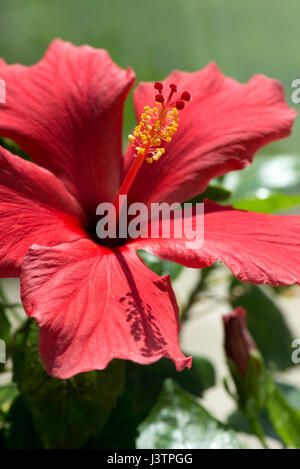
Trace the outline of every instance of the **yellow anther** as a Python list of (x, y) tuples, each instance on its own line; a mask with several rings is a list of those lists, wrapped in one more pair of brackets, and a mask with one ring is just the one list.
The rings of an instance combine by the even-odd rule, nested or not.
[(146, 162), (151, 163), (158, 160), (165, 152), (165, 148), (161, 146), (165, 143), (171, 143), (172, 137), (178, 129), (178, 110), (174, 107), (165, 107), (160, 104), (162, 103), (157, 103), (157, 106), (151, 108), (145, 105), (140, 122), (129, 137), (130, 144), (135, 147), (137, 156), (145, 157)]
[(144, 155), (145, 153), (145, 148), (140, 147), (136, 147), (137, 154), (140, 155)]
[(128, 134), (128, 138), (131, 144), (133, 144), (135, 140), (135, 139), (134, 135), (130, 134), (129, 136)]
[(165, 150), (164, 149), (163, 147), (162, 149), (160, 149), (153, 155), (153, 159), (156, 161), (161, 157)]

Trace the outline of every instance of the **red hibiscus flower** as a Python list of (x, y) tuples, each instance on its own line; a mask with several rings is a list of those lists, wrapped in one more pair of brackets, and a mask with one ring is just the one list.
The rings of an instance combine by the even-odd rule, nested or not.
[[(112, 247), (97, 242), (95, 237), (96, 207), (100, 202), (114, 202), (121, 187), (127, 189), (129, 202), (182, 202), (203, 191), (211, 179), (250, 164), (255, 152), (265, 144), (289, 135), (295, 115), (286, 105), (280, 84), (263, 76), (254, 76), (245, 86), (223, 76), (214, 63), (209, 65), (203, 71), (192, 73), (175, 71), (163, 82), (164, 92), (171, 85), (173, 107), (179, 109), (179, 123), (166, 111), (163, 121), (165, 140), (157, 152), (150, 148), (143, 152), (143, 136), (136, 130), (124, 158), (122, 154), (122, 117), (124, 100), (134, 81), (133, 70), (124, 71), (114, 64), (106, 52), (85, 46), (77, 48), (61, 41), (55, 41), (39, 63), (31, 67), (7, 64), (0, 60), (0, 78), (6, 81), (7, 103), (0, 106), (0, 135), (12, 139), (30, 155), (34, 163), (18, 158), (4, 149), (0, 149), (0, 254), (1, 277), (21, 277), (21, 299), (28, 316), (35, 318), (40, 327), (40, 352), (45, 367), (52, 376), (63, 378), (91, 369), (103, 369), (112, 358), (128, 359), (145, 365), (166, 356), (173, 360), (178, 370), (191, 365), (191, 359), (182, 354), (178, 341), (179, 321), (177, 304), (168, 277), (159, 277), (147, 268), (138, 256), (135, 250), (145, 249), (161, 257), (192, 267), (205, 267), (221, 259), (240, 280), (255, 283), (292, 284), (300, 281), (300, 217), (267, 215), (244, 212), (207, 203), (205, 214), (205, 243), (200, 250), (186, 250), (184, 239), (129, 239)], [(134, 100), (139, 120), (145, 105), (169, 104), (160, 84), (141, 83), (135, 90)]]

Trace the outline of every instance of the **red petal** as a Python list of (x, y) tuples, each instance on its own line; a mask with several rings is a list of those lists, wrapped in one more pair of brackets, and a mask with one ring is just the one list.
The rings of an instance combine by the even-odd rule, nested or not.
[(95, 214), (95, 205), (104, 200), (112, 200), (118, 190), (122, 160), (122, 140), (121, 135), (123, 103), (128, 91), (134, 80), (134, 73), (130, 70), (124, 71), (114, 64), (106, 51), (94, 49), (88, 46), (76, 47), (69, 43), (57, 40), (52, 43), (43, 59), (36, 65), (29, 67), (0, 63), (0, 77), (6, 82), (7, 105), (0, 105), (0, 135), (9, 137), (18, 143), (32, 158), (35, 162), (52, 171), (65, 182), (73, 194), (90, 213)]
[(184, 356), (180, 350), (178, 339), (178, 307), (168, 277), (160, 277), (148, 270), (136, 254), (125, 249), (113, 251), (103, 248), (86, 239), (50, 248), (33, 246), (28, 252), (22, 266), (21, 287), (22, 300), (27, 314), (35, 318), (41, 328), (40, 335), (40, 351), (45, 368), (53, 377), (68, 378), (78, 373), (94, 369), (104, 369), (113, 358), (127, 359), (143, 364), (149, 364), (163, 357), (172, 358), (178, 370), (191, 365), (191, 359)]
[[(230, 207), (222, 207), (209, 201), (204, 218), (204, 244), (202, 248), (195, 250), (186, 248), (187, 238), (181, 239), (139, 239), (127, 245), (135, 249), (144, 249), (162, 258), (176, 262), (189, 267), (202, 268), (210, 265), (219, 260), (225, 263), (239, 280), (256, 284), (285, 285), (300, 283), (300, 216), (279, 216), (248, 212), (236, 210)], [(175, 223), (182, 223), (182, 219), (178, 218)], [(195, 216), (193, 216), (193, 227), (195, 227)]]
[[(180, 113), (179, 128), (171, 143), (166, 145), (166, 152), (163, 158), (151, 165), (145, 164), (140, 173), (131, 191), (131, 200), (145, 202), (153, 201), (182, 202), (202, 192), (212, 178), (223, 175), (230, 171), (243, 168), (249, 164), (258, 149), (272, 141), (288, 136), (296, 113), (285, 104), (283, 91), (279, 82), (260, 75), (255, 76), (246, 84), (241, 84), (234, 80), (223, 76), (215, 64), (210, 64), (203, 71), (191, 73), (174, 71), (163, 83), (175, 82), (180, 92), (186, 90), (191, 92), (192, 99)], [(139, 117), (145, 105), (153, 103), (153, 83), (141, 83), (137, 88), (134, 95), (137, 116)], [(129, 149), (126, 155), (126, 167), (130, 166), (133, 156)]]
[(18, 157), (0, 147), (0, 273), (0, 277), (14, 277), (19, 276), (20, 265), (28, 248), (33, 244), (38, 242), (43, 245), (52, 245), (77, 239), (86, 235), (80, 226), (80, 222), (84, 223), (84, 215), (76, 200), (67, 191), (61, 181), (48, 171)]

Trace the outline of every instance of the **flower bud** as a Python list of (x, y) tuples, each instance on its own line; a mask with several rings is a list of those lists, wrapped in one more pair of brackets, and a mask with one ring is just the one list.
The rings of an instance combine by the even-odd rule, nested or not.
[(223, 316), (224, 327), (225, 331), (225, 349), (227, 358), (233, 362), (234, 362), (241, 376), (245, 378), (251, 351), (258, 349), (247, 328), (246, 312), (243, 308), (239, 307), (231, 313)]
[(246, 312), (243, 308), (239, 307), (230, 314), (223, 316), (225, 335), (225, 349), (229, 367), (236, 389), (235, 393), (231, 393), (227, 379), (223, 380), (226, 388), (233, 398), (237, 401), (239, 409), (250, 419), (255, 418), (264, 407), (270, 391), (270, 381), (265, 368), (263, 359), (247, 327), (247, 323)]

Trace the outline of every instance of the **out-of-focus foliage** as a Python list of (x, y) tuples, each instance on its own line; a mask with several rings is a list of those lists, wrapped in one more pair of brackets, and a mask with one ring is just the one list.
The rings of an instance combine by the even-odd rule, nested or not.
[(139, 255), (148, 267), (157, 274), (161, 276), (166, 275), (170, 275), (171, 279), (174, 280), (179, 276), (183, 269), (182, 265), (169, 261), (160, 259), (156, 256), (146, 251), (138, 250)]
[(127, 367), (127, 373), (126, 386), (131, 397), (137, 416), (141, 419), (145, 418), (151, 409), (157, 399), (166, 378), (171, 378), (179, 384), (186, 390), (198, 397), (202, 396), (205, 390), (215, 385), (215, 375), (213, 366), (207, 359), (197, 356), (193, 356), (193, 365), (191, 370), (186, 369), (178, 373), (170, 360), (163, 359), (153, 365), (143, 366), (129, 363)]
[(267, 295), (267, 290), (255, 285), (246, 284), (234, 279), (231, 286), (231, 301), (233, 308), (240, 306), (244, 307), (247, 312), (248, 323), (248, 327), (253, 337), (267, 364), (271, 369), (284, 370), (290, 367), (295, 366), (291, 360), (291, 345), (293, 338), (293, 334), (286, 322), (280, 309), (272, 299), (271, 292)]
[(235, 208), (266, 213), (281, 211), (300, 204), (300, 155), (284, 154), (283, 155), (267, 156), (263, 156), (255, 158), (253, 163), (247, 168), (239, 172), (234, 172), (227, 174), (223, 180), (223, 183), (226, 188), (232, 191), (232, 195), (227, 203), (233, 204)]
[[(173, 364), (168, 359), (163, 359), (158, 362), (148, 366), (143, 366), (128, 362), (127, 366), (125, 384), (126, 391), (113, 410), (107, 423), (85, 443), (84, 448), (132, 448), (136, 446), (136, 439), (138, 435), (137, 427), (147, 417), (165, 386), (166, 379), (171, 378), (176, 382), (181, 385), (183, 389), (190, 391), (195, 397), (202, 397), (204, 392), (210, 387), (215, 385), (215, 375), (213, 366), (208, 360), (198, 356), (193, 356), (193, 366), (191, 370), (183, 370), (181, 373), (177, 372)], [(116, 427), (126, 427), (126, 432), (116, 432)]]
[(95, 371), (80, 374), (70, 380), (62, 380), (51, 378), (44, 370), (38, 354), (38, 328), (35, 323), (30, 321), (23, 330), (17, 334), (14, 356), (14, 379), (18, 386), (25, 404), (30, 411), (36, 428), (46, 448), (75, 448), (79, 446), (93, 433), (104, 425), (119, 396), (123, 393), (124, 361), (111, 362), (109, 366), (102, 372)]
[(1, 304), (0, 305), (0, 339), (4, 340), (6, 342), (8, 341), (10, 337), (11, 327), (9, 320), (5, 311), (5, 310)]
[(300, 410), (292, 406), (283, 393), (275, 386), (273, 393), (268, 403), (267, 407), (270, 419), (275, 429), (286, 445), (287, 445), (293, 448), (300, 448)]
[[(285, 409), (282, 409), (282, 415), (289, 419), (289, 416), (286, 417), (286, 409), (300, 412), (300, 390), (290, 385), (276, 381), (276, 387), (281, 395), (281, 406), (284, 405)], [(279, 425), (282, 426), (281, 433), (286, 432), (289, 436), (289, 432), (285, 425), (282, 425), (282, 419), (279, 419), (278, 424), (276, 421), (278, 417), (277, 410), (280, 409), (280, 402), (278, 405), (278, 395), (276, 401), (276, 410), (273, 402), (273, 407), (274, 419), (275, 423), (273, 427), (267, 409), (261, 412), (259, 416), (259, 421), (264, 431), (265, 435), (283, 442), (279, 435), (280, 431), (277, 434), (276, 429)], [(227, 422), (229, 426), (238, 432), (252, 433), (252, 429), (250, 427), (249, 422), (243, 414), (239, 410), (235, 410), (229, 417)], [(293, 433), (293, 427), (295, 423), (292, 418), (290, 424)], [(299, 435), (300, 434), (299, 419), (296, 429)]]
[(2, 444), (5, 449), (42, 449), (43, 445), (33, 421), (32, 415), (26, 406), (21, 396), (18, 396), (14, 401), (8, 414), (5, 420), (5, 424), (2, 429)]
[(147, 418), (139, 428), (140, 435), (137, 441), (137, 447), (141, 449), (163, 449), (167, 448), (174, 449), (182, 448), (231, 449), (238, 449), (243, 447), (237, 436), (232, 430), (229, 430), (208, 413), (196, 400), (177, 385), (171, 379), (165, 382), (164, 388), (156, 404)]
[(4, 420), (5, 415), (9, 410), (14, 399), (18, 396), (19, 392), (17, 387), (14, 382), (9, 384), (0, 386), (0, 422), (3, 422)]

